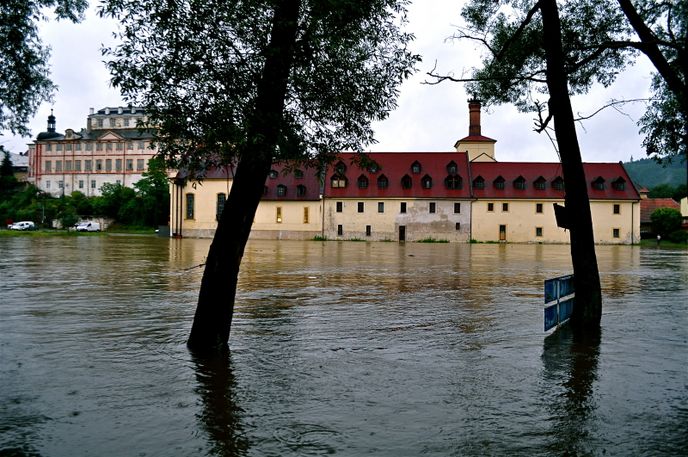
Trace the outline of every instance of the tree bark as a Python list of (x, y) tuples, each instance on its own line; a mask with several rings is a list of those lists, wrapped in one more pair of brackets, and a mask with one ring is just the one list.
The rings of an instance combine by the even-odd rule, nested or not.
[(187, 345), (193, 352), (211, 352), (226, 349), (230, 331), (240, 265), (256, 211), (262, 195), (265, 181), (270, 170), (282, 122), (289, 74), (292, 68), (301, 0), (283, 0), (278, 2), (273, 15), (270, 41), (266, 49), (265, 62), (258, 84), (254, 110), (248, 121), (246, 146), (242, 146), (240, 159), (230, 192), (208, 253), (193, 324)]
[(564, 55), (562, 50), (561, 27), (556, 0), (540, 0), (543, 23), (543, 36), (547, 67), (547, 83), (550, 96), (549, 108), (554, 120), (555, 133), (559, 149), (566, 188), (565, 205), (571, 223), (570, 232), (571, 250), (576, 298), (570, 325), (576, 330), (594, 330), (600, 326), (602, 304), (600, 280), (596, 257), (591, 213), (587, 187), (568, 89), (568, 79), (564, 69)]

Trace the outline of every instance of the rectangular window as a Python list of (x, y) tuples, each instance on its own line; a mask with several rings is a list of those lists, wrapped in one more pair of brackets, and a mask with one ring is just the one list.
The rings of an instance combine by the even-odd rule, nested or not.
[(614, 228), (613, 231), (613, 238), (620, 238), (620, 229), (616, 228)]
[(114, 127), (116, 126), (115, 121), (115, 119), (114, 118), (110, 118), (109, 120), (108, 118), (109, 124), (110, 127)]
[(282, 207), (276, 207), (276, 223), (282, 223)]
[(96, 188), (96, 182), (95, 180), (91, 180), (90, 185), (91, 188), (94, 189)]
[(58, 180), (58, 186), (60, 189), (64, 188), (64, 183), (61, 179), (59, 182)]
[(84, 182), (83, 180), (79, 180), (78, 184), (78, 188), (81, 189), (85, 188), (84, 187)]
[(222, 193), (218, 193), (220, 194), (217, 194), (216, 209), (216, 220), (219, 221), (225, 206), (226, 200), (226, 194)]
[(535, 236), (538, 237), (542, 237), (543, 235), (543, 228), (541, 227), (536, 227), (535, 232)]
[(75, 160), (74, 163), (74, 169), (77, 171), (81, 171), (81, 160)]
[(52, 145), (53, 144), (50, 143), (46, 144), (46, 151), (52, 151)]
[(536, 213), (543, 213), (543, 204), (541, 203), (536, 203)]
[(122, 171), (122, 159), (116, 159), (115, 164), (116, 171)]
[(55, 168), (56, 172), (61, 172), (62, 170), (62, 161), (60, 160), (56, 160), (55, 164)]
[(142, 171), (144, 168), (144, 159), (137, 159), (137, 171)]
[(371, 235), (372, 228), (371, 225), (366, 225), (366, 236), (370, 237)]
[(65, 145), (65, 150), (68, 151), (72, 151), (72, 145), (73, 144), (69, 143)]
[(105, 170), (108, 172), (112, 171), (112, 159), (106, 159), (105, 164)]
[(303, 210), (303, 222), (304, 224), (308, 224), (309, 222), (309, 209), (308, 207), (304, 207)]
[(461, 204), (459, 203), (454, 203), (454, 213), (458, 214), (459, 213), (461, 212)]
[(70, 160), (66, 160), (65, 163), (65, 171), (71, 171), (72, 169), (72, 161)]
[(339, 224), (337, 228), (337, 232), (338, 236), (342, 236), (343, 234), (343, 225)]
[(502, 211), (504, 212), (508, 212), (509, 210), (509, 204), (507, 203), (502, 203)]
[(91, 171), (92, 169), (92, 160), (88, 159), (90, 160), (85, 160), (84, 167), (85, 171)]
[(130, 142), (127, 142), (127, 150), (133, 150), (134, 148), (133, 142), (132, 141), (128, 141)]
[(46, 160), (44, 166), (44, 171), (47, 172), (52, 172), (52, 163), (50, 160)]
[(103, 127), (103, 120), (104, 119), (100, 118), (98, 119), (97, 120), (97, 126), (101, 128)]
[(93, 143), (89, 142), (85, 143), (85, 150), (88, 151), (92, 151), (93, 149)]
[(46, 189), (50, 189), (51, 185), (51, 184), (50, 180), (47, 180), (46, 183)]
[(494, 203), (488, 203), (487, 206), (487, 211), (489, 212), (493, 212), (494, 210)]
[(407, 209), (407, 203), (405, 202), (401, 202), (400, 205), (400, 213), (406, 213)]
[(82, 147), (81, 143), (76, 143), (75, 146), (75, 151), (81, 151)]
[(56, 151), (62, 151), (63, 147), (62, 149), (62, 145), (61, 143), (57, 143), (56, 146)]
[(107, 142), (105, 146), (106, 146), (106, 151), (112, 151), (113, 148), (111, 147), (113, 146), (111, 142)]
[(341, 213), (343, 210), (343, 202), (339, 201), (340, 202), (336, 202), (336, 212)]
[(436, 211), (436, 203), (434, 202), (430, 202), (429, 205), (429, 213), (435, 213)]
[(145, 142), (143, 141), (139, 141), (137, 145), (139, 150), (141, 150), (145, 149)]
[(193, 219), (194, 217), (194, 208), (195, 198), (194, 194), (190, 193), (186, 193), (186, 219)]
[(116, 180), (116, 184), (121, 185), (121, 181), (122, 180), (118, 179)]
[(620, 214), (620, 204), (614, 204), (613, 207), (613, 214)]
[(102, 151), (103, 149), (103, 144), (101, 143), (97, 143), (96, 146), (96, 151)]
[(378, 213), (384, 213), (384, 202), (378, 202)]
[(130, 121), (130, 119), (128, 118), (124, 118), (123, 121), (123, 126), (125, 127), (129, 127)]
[(461, 227), (461, 226), (460, 222), (456, 222), (455, 225), (455, 227), (456, 231), (460, 231)]
[(357, 205), (357, 209), (359, 213), (363, 213), (364, 211), (364, 202), (358, 202)]
[(124, 149), (124, 143), (119, 142), (117, 143), (116, 144), (116, 150), (121, 151)]

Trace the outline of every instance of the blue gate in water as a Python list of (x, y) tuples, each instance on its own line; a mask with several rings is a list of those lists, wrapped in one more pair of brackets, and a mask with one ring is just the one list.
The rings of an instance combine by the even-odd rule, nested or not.
[(545, 304), (544, 313), (544, 330), (546, 331), (554, 327), (565, 323), (571, 316), (575, 300), (575, 292), (573, 278), (573, 274), (561, 277), (545, 280), (544, 285)]

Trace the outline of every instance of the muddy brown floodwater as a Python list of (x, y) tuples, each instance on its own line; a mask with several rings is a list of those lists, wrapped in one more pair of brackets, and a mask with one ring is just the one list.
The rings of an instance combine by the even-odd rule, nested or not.
[(688, 455), (688, 252), (624, 246), (597, 247), (604, 297), (601, 334), (579, 342), (564, 327), (550, 336), (543, 332), (543, 280), (570, 272), (569, 246), (331, 242), (251, 241), (244, 259), (228, 356), (205, 359), (193, 358), (184, 347), (194, 313), (202, 263), (210, 242), (204, 240), (122, 236), (80, 237), (0, 237), (0, 456), (291, 456), (337, 454), (342, 456), (625, 455)]

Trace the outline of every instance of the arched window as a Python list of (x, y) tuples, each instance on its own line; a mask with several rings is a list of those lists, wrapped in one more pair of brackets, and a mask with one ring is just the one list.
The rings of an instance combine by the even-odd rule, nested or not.
[(345, 188), (347, 185), (347, 181), (345, 177), (342, 175), (336, 174), (331, 177), (330, 183), (331, 181), (331, 187), (334, 188)]
[(412, 186), (412, 178), (408, 175), (404, 175), (401, 180), (401, 185), (403, 189), (410, 189)]
[(277, 191), (277, 195), (278, 197), (282, 197), (286, 196), (287, 192), (287, 188), (285, 185), (281, 184), (279, 185), (278, 185), (276, 189)]
[(411, 164), (411, 169), (412, 173), (417, 174), (419, 174), (420, 173), (422, 168), (420, 163), (418, 161), (414, 161), (412, 165)]
[(534, 188), (537, 190), (545, 190), (546, 186), (546, 181), (544, 177), (540, 176), (534, 182)]
[(494, 188), (496, 189), (503, 190), (505, 187), (505, 181), (503, 177), (502, 176), (498, 176), (493, 182)]
[(431, 189), (432, 187), (432, 179), (429, 175), (425, 175), (421, 180), (421, 182), (422, 188), (427, 189)]
[(222, 193), (218, 193), (220, 194), (217, 194), (216, 207), (216, 220), (219, 221), (225, 206), (226, 198), (226, 194)]
[(340, 161), (335, 165), (335, 169), (336, 173), (340, 174), (340, 175), (345, 173), (347, 168), (345, 164), (341, 161)]
[(612, 189), (617, 190), (621, 191), (625, 190), (625, 185), (626, 181), (621, 177), (618, 177), (617, 179), (612, 182)]
[(485, 181), (483, 177), (481, 176), (477, 176), (473, 181), (473, 188), (476, 189), (481, 189), (481, 190), (485, 188)]
[(525, 190), (526, 186), (525, 178), (522, 176), (520, 176), (514, 180), (513, 183), (514, 188), (518, 190)]
[(276, 179), (278, 176), (278, 172), (276, 170), (272, 169), (269, 173), (269, 178), (272, 179)]
[(598, 176), (592, 183), (592, 188), (596, 190), (604, 190), (605, 188), (605, 180), (600, 176)]
[(387, 177), (383, 174), (378, 177), (377, 182), (377, 187), (380, 189), (387, 189), (389, 186), (389, 182)]
[(300, 169), (295, 169), (294, 171), (294, 175), (296, 179), (302, 179), (304, 175), (303, 171)]
[(446, 168), (449, 175), (453, 175), (458, 173), (458, 169), (457, 164), (453, 161), (452, 161), (448, 163)]
[(369, 182), (368, 178), (364, 175), (360, 175), (357, 180), (357, 184), (358, 188), (363, 189), (367, 189), (369, 184)]
[(463, 188), (462, 187), (462, 178), (458, 175), (450, 175), (445, 178), (445, 185), (447, 189), (454, 189), (454, 190)]
[(553, 181), (552, 179), (551, 185), (552, 189), (561, 191), (564, 190), (565, 184), (563, 180), (560, 176), (557, 176)]
[(367, 169), (369, 173), (376, 173), (379, 171), (379, 167), (377, 164), (373, 163), (374, 164), (369, 165)]
[(306, 195), (306, 186), (302, 185), (297, 185), (296, 189), (297, 197), (302, 197)]

